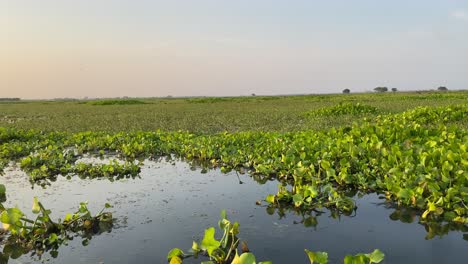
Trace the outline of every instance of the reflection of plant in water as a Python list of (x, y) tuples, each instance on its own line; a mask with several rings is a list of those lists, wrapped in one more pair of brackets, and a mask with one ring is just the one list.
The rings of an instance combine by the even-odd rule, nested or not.
[[(301, 221), (294, 221), (294, 224), (302, 224), (306, 227), (316, 227), (318, 224), (318, 218), (326, 212), (319, 210), (315, 208), (299, 208), (289, 205), (277, 205), (271, 204), (266, 207), (267, 214), (272, 215), (276, 213), (279, 217), (279, 219), (285, 218), (287, 214), (291, 213), (301, 217)], [(353, 217), (355, 211), (349, 212), (344, 212), (340, 211), (335, 208), (327, 208), (330, 213), (330, 217), (334, 219), (340, 219), (342, 215), (350, 217)]]
[[(441, 218), (435, 219), (424, 219), (421, 215), (421, 211), (410, 207), (398, 206), (387, 201), (385, 202), (377, 203), (377, 205), (383, 206), (388, 209), (395, 209), (389, 216), (391, 220), (409, 224), (416, 222), (423, 226), (427, 233), (425, 238), (428, 240), (433, 238), (436, 236), (442, 237), (448, 234), (452, 231), (468, 232), (468, 226), (461, 223), (451, 222), (446, 219)], [(280, 220), (288, 214), (293, 214), (301, 217), (301, 221), (294, 221), (294, 224), (302, 224), (306, 227), (316, 227), (319, 223), (318, 218), (326, 212), (319, 209), (322, 207), (312, 207), (296, 206), (290, 203), (271, 202), (265, 207), (267, 214), (272, 215), (277, 214)], [(324, 206), (330, 214), (329, 217), (340, 220), (341, 216), (354, 217), (357, 210), (348, 211), (340, 210), (333, 205), (328, 207)], [(341, 194), (350, 197), (360, 197), (364, 194), (356, 192), (348, 192)], [(463, 234), (463, 239), (468, 241), (468, 234)], [(273, 199), (273, 196), (268, 196), (267, 199)]]
[[(436, 220), (432, 220), (424, 219), (418, 215), (421, 213), (414, 209), (406, 207), (398, 207), (390, 214), (389, 218), (394, 221), (400, 221), (404, 223), (412, 223), (416, 221), (420, 224), (423, 225), (427, 233), (425, 239), (429, 240), (437, 236), (442, 237), (448, 234), (449, 232), (454, 231), (468, 232), (468, 226), (460, 223), (454, 222), (449, 222), (445, 219), (441, 218)], [(467, 234), (463, 234), (463, 238), (468, 241)]]
[[(218, 224), (221, 231), (223, 231), (223, 235), (220, 240), (216, 240), (215, 235), (215, 228), (211, 227), (205, 230), (205, 233), (201, 243), (193, 242), (192, 247), (187, 253), (178, 248), (174, 248), (168, 252), (167, 259), (170, 264), (181, 264), (184, 258), (203, 256), (207, 257), (211, 260), (200, 262), (204, 264), (225, 264), (229, 263), (234, 264), (253, 264), (257, 263), (254, 254), (250, 252), (245, 243), (240, 241), (237, 236), (239, 233), (239, 222), (233, 223), (227, 219), (225, 209), (221, 213), (221, 218)], [(380, 250), (376, 249), (371, 253), (367, 254), (347, 255), (344, 259), (344, 264), (358, 264), (379, 263), (384, 259), (384, 255)], [(309, 259), (311, 264), (315, 263), (322, 264), (328, 263), (328, 253), (324, 252), (314, 252), (304, 249)], [(259, 264), (272, 264), (271, 260), (264, 262), (259, 262)], [(241, 246), (241, 255), (237, 254), (239, 245)]]
[[(51, 211), (45, 208), (35, 196), (33, 203), (32, 212), (37, 215), (35, 219), (29, 219), (19, 208), (6, 208), (0, 202), (0, 218), (3, 228), (0, 234), (0, 239), (3, 245), (3, 253), (0, 254), (0, 263), (7, 263), (9, 258), (17, 258), (24, 254), (31, 253), (40, 257), (44, 252), (49, 252), (52, 257), (58, 256), (58, 248), (69, 240), (76, 236), (80, 236), (84, 239), (82, 244), (87, 245), (92, 236), (104, 232), (110, 232), (113, 220), (111, 212), (104, 212), (105, 208), (111, 207), (108, 203), (103, 210), (93, 217), (85, 202), (80, 203), (79, 209), (75, 213), (66, 215), (63, 220), (53, 221), (50, 216)], [(0, 198), (5, 196), (6, 187), (0, 183)], [(5, 198), (0, 200), (4, 202)]]

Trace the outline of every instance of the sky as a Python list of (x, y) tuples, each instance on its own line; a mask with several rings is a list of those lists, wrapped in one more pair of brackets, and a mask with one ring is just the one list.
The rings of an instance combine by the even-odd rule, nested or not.
[(0, 0), (0, 97), (19, 97), (28, 99), (102, 97), (217, 96), (330, 93), (339, 93), (346, 88), (354, 92), (370, 91), (377, 86), (395, 87), (401, 91), (434, 89), (441, 85), (452, 89), (468, 89), (468, 1), (442, 0), (329, 0), (183, 0)]

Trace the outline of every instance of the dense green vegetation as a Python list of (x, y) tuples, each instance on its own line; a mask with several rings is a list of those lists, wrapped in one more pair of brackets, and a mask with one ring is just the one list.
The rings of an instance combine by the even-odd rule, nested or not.
[[(467, 103), (468, 91), (454, 92), (390, 93), (290, 96), (266, 96), (223, 98), (182, 98), (138, 99), (147, 104), (123, 105), (110, 105), (102, 106), (83, 103), (92, 101), (23, 101), (16, 103), (0, 103), (0, 127), (6, 127), (24, 129), (34, 129), (44, 131), (64, 131), (73, 132), (96, 131), (116, 132), (129, 131), (153, 131), (159, 129), (165, 131), (176, 131), (181, 130), (195, 133), (210, 134), (222, 132), (257, 131), (269, 131), (284, 132), (299, 131), (311, 129), (318, 130), (325, 130), (333, 127), (348, 126), (358, 119), (347, 115), (312, 119), (303, 113), (326, 107), (333, 107), (340, 103), (359, 103), (375, 107), (384, 113), (399, 113), (420, 106), (444, 106)], [(468, 129), (468, 120), (457, 122), (458, 125)]]
[[(419, 221), (429, 227), (429, 238), (438, 233), (443, 233), (452, 228), (466, 230), (468, 225), (468, 111), (467, 92), (413, 94), (403, 93), (282, 97), (155, 99), (144, 104), (128, 105), (111, 104), (104, 107), (74, 102), (31, 102), (20, 105), (11, 104), (1, 105), (0, 128), (0, 173), (11, 162), (16, 162), (30, 177), (31, 183), (47, 184), (61, 176), (89, 178), (104, 177), (112, 180), (128, 177), (137, 177), (144, 160), (162, 157), (176, 157), (199, 163), (208, 168), (221, 168), (222, 173), (232, 170), (250, 173), (253, 177), (277, 179), (280, 183), (277, 192), (267, 196), (268, 210), (280, 212), (286, 208), (309, 211), (325, 207), (339, 214), (350, 214), (357, 207), (350, 193), (381, 193), (398, 208), (410, 208), (418, 213)], [(84, 163), (80, 158), (101, 156), (111, 160), (108, 164)], [(227, 261), (234, 251), (225, 246), (223, 261)], [(404, 218), (404, 209), (398, 209), (391, 217)], [(450, 224), (442, 228), (436, 224), (441, 222)]]
[(123, 99), (119, 100), (109, 99), (107, 100), (94, 100), (86, 102), (87, 104), (92, 105), (102, 105), (100, 106), (109, 105), (129, 105), (142, 104), (146, 104), (144, 101), (131, 99)]
[(359, 103), (344, 103), (342, 102), (333, 106), (321, 108), (319, 109), (310, 111), (305, 114), (313, 117), (324, 117), (337, 116), (348, 115), (357, 116), (367, 114), (376, 114), (380, 112), (377, 107)]
[[(283, 182), (292, 183), (292, 190), (281, 185), (277, 194), (266, 198), (270, 203), (292, 203), (297, 207), (334, 207), (343, 211), (354, 210), (354, 202), (342, 194), (349, 189), (357, 189), (366, 192), (385, 192), (389, 200), (423, 210), (423, 219), (442, 217), (448, 221), (467, 223), (468, 209), (466, 203), (468, 196), (467, 184), (468, 172), (467, 131), (447, 124), (465, 119), (468, 112), (468, 105), (435, 108), (421, 107), (398, 114), (382, 116), (353, 125), (321, 132), (309, 131), (283, 133), (273, 132), (248, 132), (199, 135), (188, 132), (144, 132), (122, 133), (88, 132), (72, 134), (68, 133), (50, 133), (9, 129), (0, 129), (0, 159), (5, 165), (8, 160), (18, 160), (33, 182), (53, 178), (59, 175), (89, 177), (115, 177), (135, 176), (139, 171), (134, 159), (173, 155), (189, 159), (204, 160), (224, 171), (235, 169), (248, 169), (251, 173), (275, 177)], [(116, 154), (126, 162), (113, 161), (108, 165), (98, 165), (75, 163), (83, 154), (103, 153)]]

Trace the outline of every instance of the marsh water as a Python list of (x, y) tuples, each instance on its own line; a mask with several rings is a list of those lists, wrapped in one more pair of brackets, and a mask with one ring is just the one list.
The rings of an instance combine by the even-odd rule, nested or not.
[[(224, 174), (217, 170), (211, 170), (201, 174), (201, 169), (180, 161), (145, 161), (139, 178), (110, 181), (106, 179), (96, 180), (60, 177), (45, 188), (39, 186), (31, 187), (26, 174), (15, 168), (8, 168), (5, 175), (0, 177), (0, 182), (7, 186), (7, 206), (17, 206), (26, 213), (31, 207), (33, 197), (37, 196), (42, 203), (51, 210), (56, 218), (62, 217), (67, 213), (75, 211), (80, 202), (88, 200), (91, 212), (98, 212), (107, 201), (115, 207), (110, 209), (116, 220), (111, 232), (94, 236), (86, 247), (79, 238), (70, 241), (68, 245), (60, 247), (58, 256), (54, 258), (47, 254), (40, 259), (27, 255), (12, 260), (8, 263), (35, 263), (41, 261), (48, 263), (167, 263), (166, 254), (172, 248), (190, 249), (193, 240), (201, 240), (205, 228), (217, 226), (220, 210), (226, 209), (229, 219), (240, 223), (240, 238), (245, 241), (258, 260), (270, 260), (274, 263), (309, 263), (304, 249), (328, 252), (330, 263), (341, 263), (346, 254), (366, 253), (378, 248), (386, 254), (385, 263), (466, 263), (468, 256), (467, 230), (448, 230), (442, 235), (429, 239), (427, 230), (413, 213), (392, 208), (375, 194), (354, 197), (357, 205), (357, 211), (349, 216), (339, 216), (325, 209), (305, 216), (298, 212), (286, 210), (282, 213), (268, 208), (265, 202), (257, 205), (256, 201), (263, 200), (267, 195), (276, 193), (278, 182), (270, 179), (260, 184), (247, 174), (228, 173)], [(200, 259), (187, 259), (185, 263), (200, 263)]]

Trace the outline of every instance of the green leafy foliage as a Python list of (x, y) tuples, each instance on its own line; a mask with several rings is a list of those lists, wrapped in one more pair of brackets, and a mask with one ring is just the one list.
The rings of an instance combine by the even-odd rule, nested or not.
[(88, 101), (87, 104), (94, 105), (99, 105), (103, 106), (112, 105), (129, 105), (142, 104), (146, 104), (146, 102), (139, 100), (132, 99), (128, 99), (116, 100), (109, 99), (107, 100), (96, 100)]
[[(89, 101), (21, 101), (17, 103), (0, 103), (0, 127), (14, 128), (27, 130), (32, 129), (51, 132), (56, 131), (80, 132), (87, 131), (129, 132), (162, 130), (167, 131), (189, 131), (196, 134), (212, 134), (227, 131), (232, 133), (242, 131), (265, 131), (287, 132), (307, 130), (326, 130), (334, 127), (347, 126), (360, 120), (354, 115), (348, 115), (310, 119), (304, 117), (304, 113), (343, 102), (359, 103), (378, 107), (382, 112), (402, 112), (420, 105), (434, 107), (465, 103), (468, 96), (468, 91), (450, 91), (445, 93), (435, 92), (429, 92), (373, 93), (362, 93), (327, 95), (277, 96), (256, 96), (221, 98), (217, 97), (193, 98), (154, 98), (136, 99), (147, 104), (97, 106), (88, 104)], [(468, 121), (463, 121), (456, 124), (468, 129)]]
[(375, 249), (372, 253), (364, 254), (349, 255), (345, 256), (344, 260), (344, 264), (361, 264), (380, 263), (384, 258), (384, 253), (377, 249)]
[(344, 103), (342, 102), (334, 106), (321, 108), (319, 109), (310, 111), (305, 114), (313, 117), (327, 117), (332, 116), (348, 115), (352, 115), (375, 114), (380, 112), (376, 107), (360, 103)]
[[(40, 256), (46, 251), (50, 252), (51, 256), (56, 257), (58, 254), (58, 248), (69, 240), (78, 235), (84, 238), (83, 245), (87, 244), (89, 240), (94, 235), (111, 230), (113, 221), (111, 213), (102, 211), (96, 215), (92, 216), (85, 203), (81, 203), (79, 208), (74, 214), (67, 214), (63, 220), (53, 221), (50, 216), (51, 210), (45, 209), (35, 196), (33, 200), (32, 213), (36, 215), (36, 219), (30, 219), (18, 208), (6, 208), (0, 202), (0, 221), (6, 233), (0, 233), (0, 240), (3, 244), (3, 253), (0, 255), (3, 262), (7, 263), (10, 258), (14, 259), (24, 254), (31, 252), (36, 255)], [(5, 193), (5, 186), (0, 184), (0, 192)], [(111, 205), (106, 204), (106, 209)]]
[(305, 251), (308, 256), (311, 263), (312, 264), (316, 263), (319, 264), (324, 264), (328, 263), (328, 253), (324, 252), (313, 252), (306, 249), (305, 250)]
[[(196, 134), (182, 131), (174, 132), (155, 131), (151, 132), (112, 133), (98, 132), (64, 133), (50, 133), (0, 128), (0, 161), (17, 161), (29, 175), (32, 182), (48, 181), (60, 176), (98, 177), (117, 178), (138, 176), (141, 164), (138, 160), (163, 156), (173, 156), (199, 162), (210, 168), (220, 167), (225, 173), (231, 170), (247, 171), (254, 177), (263, 179), (276, 178), (281, 182), (276, 193), (267, 196), (268, 210), (273, 211), (290, 206), (299, 210), (311, 210), (325, 206), (338, 214), (351, 214), (356, 208), (354, 201), (346, 194), (352, 190), (364, 193), (377, 192), (385, 194), (386, 198), (397, 205), (414, 209), (421, 223), (426, 225), (428, 232), (427, 239), (446, 233), (451, 226), (436, 226), (433, 222), (442, 221), (463, 226), (468, 225), (468, 154), (467, 150), (468, 134), (465, 129), (450, 124), (466, 120), (468, 106), (464, 104), (436, 108), (420, 107), (401, 113), (381, 116), (348, 126), (324, 131), (276, 132), (246, 132), (210, 134)], [(235, 250), (225, 251), (228, 245), (232, 246), (238, 231), (238, 224), (232, 224), (223, 217), (219, 227), (226, 233), (226, 226), (231, 231), (217, 241), (213, 233), (205, 242), (192, 248), (194, 252), (206, 251), (214, 262), (235, 256)], [(2, 218), (11, 233), (21, 233), (29, 223), (17, 218), (23, 218), (17, 208), (2, 209)], [(118, 158), (112, 159), (109, 164), (88, 164), (77, 161), (85, 155)], [(398, 210), (391, 216), (402, 221), (414, 221)], [(61, 239), (59, 233), (51, 232), (57, 234), (47, 236), (47, 243), (52, 244)], [(313, 226), (317, 224), (314, 216), (304, 218), (304, 225)], [(348, 261), (369, 258), (370, 256), (350, 256)], [(48, 212), (40, 209), (39, 215), (47, 221)], [(38, 203), (33, 207), (36, 213)]]
[[(0, 145), (0, 159), (20, 160), (22, 169), (29, 174), (33, 182), (51, 179), (60, 175), (67, 176), (120, 178), (138, 176), (141, 163), (134, 162), (139, 159), (173, 155), (189, 160), (197, 160), (209, 167), (219, 167), (224, 173), (233, 170), (246, 170), (254, 176), (275, 177), (282, 182), (277, 193), (267, 197), (266, 201), (275, 206), (289, 204), (302, 209), (317, 208), (323, 206), (336, 209), (343, 213), (351, 213), (355, 208), (355, 202), (344, 194), (350, 190), (384, 193), (389, 201), (421, 210), (421, 221), (442, 220), (467, 224), (468, 209), (466, 203), (468, 199), (467, 184), (468, 167), (467, 149), (468, 135), (466, 130), (444, 124), (450, 122), (464, 120), (468, 112), (468, 105), (436, 108), (421, 107), (399, 114), (382, 116), (347, 127), (325, 131), (308, 131), (284, 133), (268, 132), (253, 132), (223, 133), (211, 135), (199, 135), (186, 132), (166, 132), (160, 131), (110, 134), (98, 132), (86, 132), (73, 134), (61, 133), (39, 133), (10, 129), (1, 130), (0, 138), (10, 139)], [(111, 160), (109, 164), (87, 164), (76, 161), (84, 155), (115, 156), (122, 161)], [(438, 126), (427, 126), (437, 120)], [(285, 188), (289, 183), (292, 188)]]

